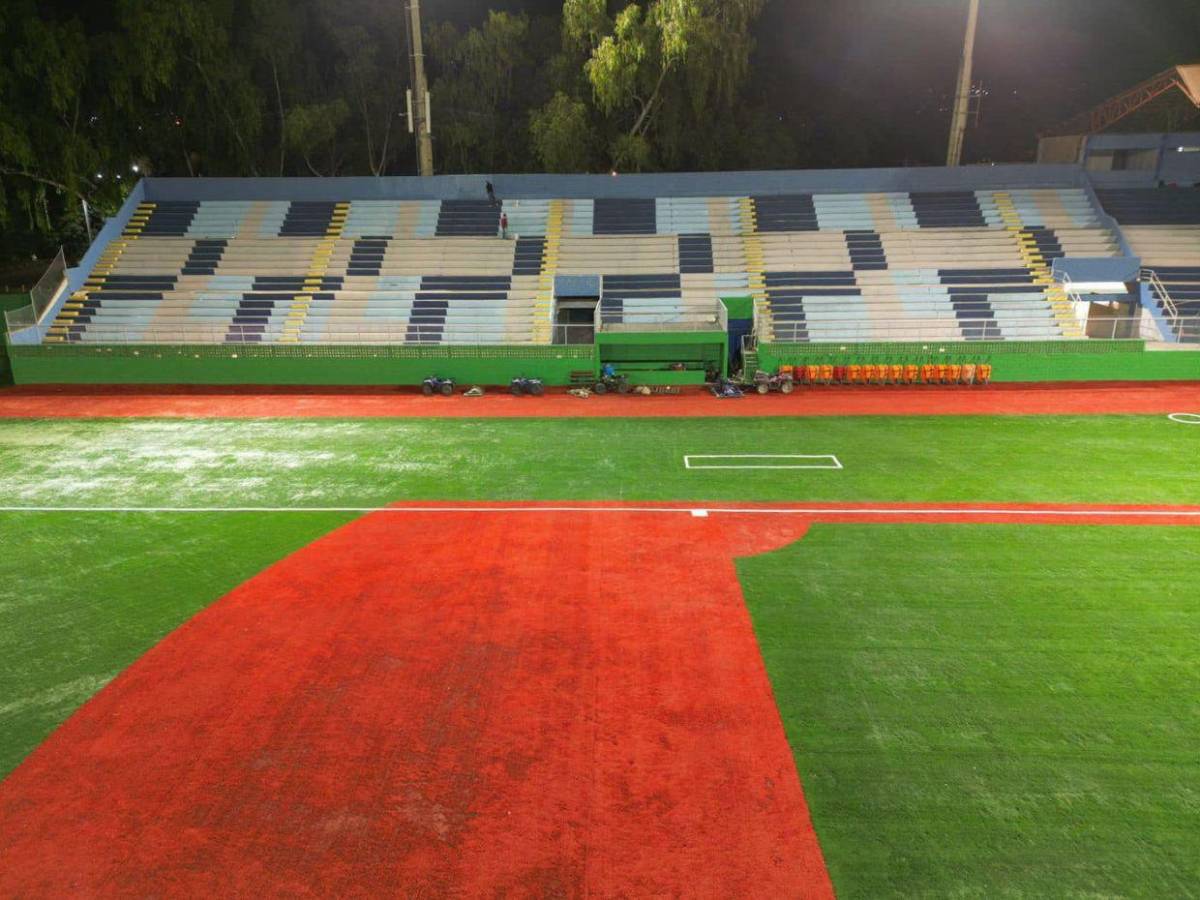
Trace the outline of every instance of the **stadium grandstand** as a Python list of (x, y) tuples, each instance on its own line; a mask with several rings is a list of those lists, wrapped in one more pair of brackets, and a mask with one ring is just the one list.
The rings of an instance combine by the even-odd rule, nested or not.
[[(1011, 342), (1060, 346), (1118, 340), (1165, 344), (1194, 341), (1200, 319), (1199, 193), (1194, 189), (1128, 188), (1096, 191), (1086, 169), (1072, 164), (945, 169), (633, 176), (500, 176), (491, 198), (484, 177), (236, 180), (145, 179), (76, 268), (61, 272), (40, 306), (9, 316), (9, 337), (18, 380), (158, 381), (208, 380), (203, 370), (184, 375), (154, 365), (191, 348), (192, 357), (238, 359), (238, 348), (262, 354), (417, 359), (415, 368), (345, 378), (417, 383), (434, 358), (506, 359), (492, 380), (502, 382), (520, 368), (558, 384), (617, 359), (649, 383), (698, 383), (763, 347), (768, 358), (854, 346), (952, 344), (957, 349)], [(244, 373), (246, 381), (273, 380), (269, 374)], [(486, 378), (486, 366), (463, 377)]]

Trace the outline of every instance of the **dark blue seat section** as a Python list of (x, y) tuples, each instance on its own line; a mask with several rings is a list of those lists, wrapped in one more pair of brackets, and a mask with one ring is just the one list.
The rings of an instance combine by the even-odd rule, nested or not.
[[(150, 213), (146, 223), (139, 233), (145, 236), (184, 236), (200, 207), (200, 201), (160, 201)], [(127, 227), (125, 234), (131, 234)]]
[(435, 235), (439, 237), (446, 236), (499, 236), (501, 205), (485, 200), (445, 200), (441, 203)]
[[(315, 288), (311, 283), (306, 286), (306, 281), (312, 281), (309, 277), (303, 275), (293, 276), (284, 276), (273, 275), (269, 276), (255, 276), (251, 288), (254, 292), (265, 291), (276, 291), (309, 292)], [(315, 287), (322, 290), (340, 290), (343, 286), (343, 276), (319, 276), (319, 285)]]
[(422, 277), (421, 290), (444, 290), (475, 293), (485, 291), (493, 291), (506, 292), (511, 289), (511, 275), (427, 275)]
[[(1158, 266), (1154, 269), (1170, 297), (1179, 315), (1188, 321), (1182, 329), (1181, 341), (1188, 343), (1200, 343), (1200, 328), (1195, 320), (1200, 320), (1200, 266)], [(1161, 310), (1165, 305), (1162, 297), (1155, 288), (1151, 288), (1158, 306)]]
[(1036, 246), (1043, 259), (1048, 261), (1066, 256), (1054, 229), (1038, 226), (1040, 227), (1027, 227), (1023, 229), (1023, 233), (1033, 238)]
[(789, 340), (808, 341), (807, 321), (804, 301), (804, 297), (860, 296), (861, 290), (856, 284), (854, 271), (833, 270), (828, 271), (794, 272), (769, 272), (765, 274), (766, 290), (773, 320), (779, 333)]
[(440, 343), (444, 330), (446, 316), (449, 306), (449, 299), (439, 299), (423, 298), (414, 300), (409, 317), (406, 335), (406, 341), (410, 343)]
[(857, 271), (884, 270), (888, 268), (886, 257), (881, 238), (878, 232), (871, 230), (848, 230), (844, 234), (853, 269)]
[(987, 223), (979, 206), (975, 193), (970, 191), (958, 192), (911, 192), (909, 197), (920, 228), (943, 228), (986, 227)]
[(1004, 336), (995, 320), (995, 314), (986, 292), (978, 292), (950, 289), (950, 299), (965, 340), (971, 341), (994, 340), (1003, 340)]
[(949, 268), (938, 270), (939, 280), (944, 285), (979, 286), (995, 286), (995, 292), (1014, 293), (1026, 292), (1035, 293), (1041, 292), (1043, 288), (1033, 283), (1033, 274), (1026, 268)]
[(819, 230), (819, 224), (812, 196), (808, 194), (796, 195), (757, 195), (753, 197), (756, 211), (757, 227), (759, 232), (813, 231)]
[(355, 239), (347, 266), (346, 275), (351, 276), (376, 276), (380, 275), (382, 264), (391, 238), (386, 236), (365, 236)]
[(593, 235), (621, 234), (650, 235), (657, 233), (656, 199), (594, 199), (593, 224)]
[(809, 341), (809, 334), (807, 330), (806, 317), (802, 295), (794, 295), (780, 296), (768, 291), (772, 319), (775, 323), (777, 334), (789, 340), (804, 342)]
[(512, 272), (512, 276), (529, 275), (539, 275), (542, 267), (545, 240), (544, 236), (517, 238)]
[(707, 234), (681, 234), (678, 238), (678, 250), (680, 270), (681, 274), (712, 274), (714, 270), (713, 250), (711, 236)]
[(193, 247), (181, 270), (182, 275), (212, 276), (217, 268), (229, 241), (223, 239), (199, 239), (194, 242)]
[[(847, 291), (837, 291), (833, 293), (857, 293), (855, 273), (851, 271), (832, 270), (834, 271), (784, 272), (765, 272), (765, 283), (768, 289), (791, 287), (811, 287), (819, 289), (848, 287), (854, 289)], [(813, 290), (808, 293), (820, 293), (820, 290)]]
[(336, 204), (331, 201), (292, 201), (277, 235), (285, 237), (300, 237), (325, 236), (332, 220)]
[(1194, 300), (1200, 300), (1200, 267), (1174, 266), (1156, 266), (1154, 270), (1169, 292), (1173, 300), (1186, 302)]
[(408, 320), (406, 340), (411, 343), (440, 343), (443, 336), (448, 311), (452, 303), (459, 309), (475, 300), (505, 300), (508, 296), (512, 282), (511, 275), (441, 275), (437, 276), (423, 276), (419, 289), (415, 294)]
[(1096, 191), (1104, 209), (1122, 225), (1200, 225), (1200, 187), (1187, 188), (1113, 189)]
[[(86, 282), (88, 286), (99, 285), (102, 291), (114, 290), (119, 291), (170, 291), (175, 289), (178, 276), (173, 274), (153, 275), (115, 275), (111, 274), (102, 276), (90, 276)], [(90, 296), (96, 296), (98, 292), (89, 289)]]
[(602, 277), (601, 298), (600, 302), (602, 323), (619, 323), (623, 321), (624, 301), (629, 299), (646, 298), (682, 298), (681, 280), (679, 274), (668, 274), (638, 275), (607, 275)]

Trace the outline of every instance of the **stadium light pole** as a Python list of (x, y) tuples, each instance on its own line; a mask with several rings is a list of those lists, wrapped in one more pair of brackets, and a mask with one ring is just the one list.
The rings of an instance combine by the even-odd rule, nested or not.
[(431, 135), (431, 110), (425, 70), (420, 17), (420, 0), (404, 0), (406, 28), (410, 53), (411, 87), (408, 92), (408, 120), (410, 132), (415, 132), (416, 139), (419, 175), (424, 176), (433, 176), (433, 161)]
[(972, 82), (973, 60), (980, 4), (980, 0), (971, 0), (956, 91), (946, 164), (951, 167), (960, 166), (968, 117)]

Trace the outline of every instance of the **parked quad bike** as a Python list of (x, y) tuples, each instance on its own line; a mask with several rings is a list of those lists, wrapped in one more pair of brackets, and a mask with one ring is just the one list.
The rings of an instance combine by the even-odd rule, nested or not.
[(752, 385), (758, 394), (764, 395), (772, 391), (776, 391), (789, 395), (794, 389), (794, 381), (792, 375), (771, 374), (761, 370), (756, 372), (753, 378)]
[(520, 377), (512, 379), (510, 386), (510, 390), (513, 395), (518, 396), (524, 395), (541, 396), (544, 394), (544, 386), (541, 379)]
[(601, 395), (605, 394), (611, 391), (621, 394), (627, 394), (632, 389), (627, 375), (603, 375), (593, 386), (594, 393)]
[(429, 396), (436, 394), (440, 394), (444, 396), (450, 396), (454, 394), (455, 383), (453, 379), (445, 379), (434, 375), (423, 380), (421, 388), (424, 395)]

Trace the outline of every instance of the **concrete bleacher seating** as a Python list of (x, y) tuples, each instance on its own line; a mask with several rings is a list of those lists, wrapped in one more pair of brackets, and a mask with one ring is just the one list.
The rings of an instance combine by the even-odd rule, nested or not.
[(1118, 221), (1134, 253), (1141, 257), (1143, 265), (1156, 273), (1166, 294), (1153, 287), (1154, 298), (1161, 310), (1174, 309), (1176, 316), (1169, 323), (1181, 341), (1200, 344), (1200, 188), (1154, 188), (1098, 191), (1098, 196), (1106, 211)]
[[(555, 276), (600, 276), (600, 322), (611, 328), (714, 326), (717, 297), (754, 296), (761, 338), (795, 341), (1033, 339), (1081, 337), (1065, 298), (1050, 280), (1048, 264), (1059, 255), (1110, 256), (1119, 250), (1082, 188), (971, 191), (779, 194), (715, 197), (471, 200), (172, 200), (142, 203), (63, 307), (46, 335), (47, 342), (136, 343), (414, 343), (518, 344), (551, 342)], [(508, 216), (509, 240), (499, 237), (501, 213)]]

